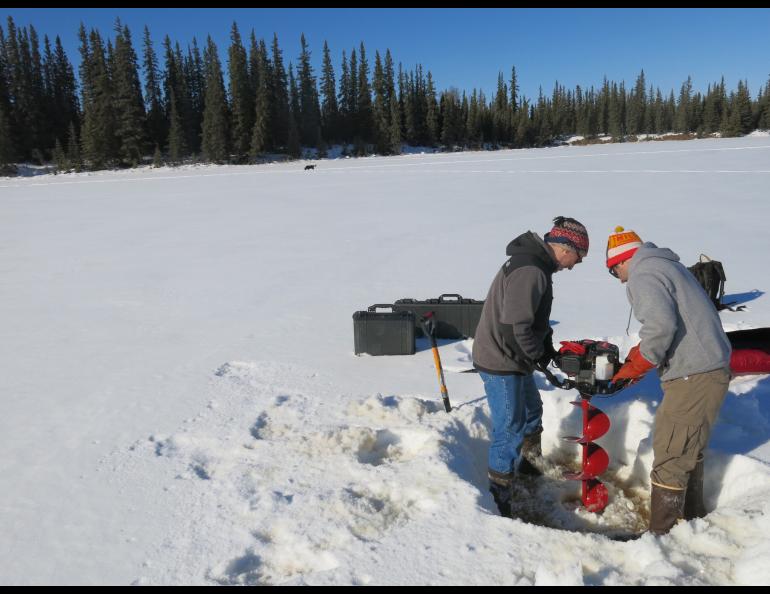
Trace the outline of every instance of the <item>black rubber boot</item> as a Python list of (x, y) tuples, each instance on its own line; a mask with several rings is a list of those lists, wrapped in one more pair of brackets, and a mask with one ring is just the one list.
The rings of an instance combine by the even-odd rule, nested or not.
[(488, 471), (489, 485), (489, 489), (499, 510), (501, 516), (511, 518), (512, 514), (511, 508), (513, 495), (512, 491), (514, 478), (514, 473), (503, 474), (490, 470)]
[(689, 520), (705, 517), (707, 513), (703, 499), (704, 467), (703, 456), (700, 456), (695, 467), (691, 472), (688, 478), (688, 484), (685, 497), (683, 516), (685, 520)]
[(536, 466), (536, 462), (542, 459), (541, 437), (542, 431), (542, 427), (538, 432), (525, 436), (522, 444), (521, 457), (518, 468), (518, 473), (525, 476), (534, 477), (542, 476), (543, 472)]
[(658, 486), (653, 484), (651, 488), (651, 503), (650, 526), (649, 531), (656, 535), (662, 535), (667, 534), (679, 519), (683, 518), (683, 512), (685, 497), (685, 489), (670, 489)]

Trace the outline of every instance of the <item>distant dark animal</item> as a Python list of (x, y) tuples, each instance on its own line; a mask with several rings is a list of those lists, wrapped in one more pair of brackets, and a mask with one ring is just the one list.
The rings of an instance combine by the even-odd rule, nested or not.
[(306, 165), (304, 168), (304, 170), (314, 170), (316, 166), (315, 164), (310, 164), (312, 165)]

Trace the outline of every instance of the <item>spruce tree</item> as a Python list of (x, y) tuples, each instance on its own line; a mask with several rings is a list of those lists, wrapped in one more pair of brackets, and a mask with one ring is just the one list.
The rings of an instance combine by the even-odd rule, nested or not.
[(428, 70), (425, 98), (426, 127), (427, 135), (426, 139), (429, 146), (434, 146), (439, 139), (440, 131), (438, 116), (438, 107), (436, 98), (434, 85), (431, 72)]
[(390, 109), (384, 71), (380, 57), (379, 52), (375, 52), (375, 65), (373, 81), (374, 96), (373, 113), (373, 135), (376, 152), (380, 154), (388, 154), (390, 145), (389, 132), (389, 123)]
[(11, 164), (15, 161), (16, 151), (12, 141), (11, 132), (11, 122), (8, 113), (9, 110), (2, 100), (0, 100), (0, 175), (8, 175)]
[(644, 123), (644, 127), (642, 131), (647, 134), (655, 133), (653, 129), (654, 125), (653, 120), (654, 116), (653, 109), (654, 111), (655, 93), (652, 83), (650, 83), (646, 96), (646, 103)]
[(392, 57), (389, 49), (386, 50), (384, 73), (385, 75), (385, 87), (387, 96), (389, 113), (388, 120), (388, 151), (392, 154), (400, 154), (402, 150), (402, 142), (401, 105), (398, 94), (395, 87), (395, 78), (394, 67)]
[(402, 137), (401, 114), (398, 98), (394, 93), (390, 99), (390, 117), (389, 138), (388, 136), (389, 145), (388, 149), (390, 153), (397, 155), (402, 153)]
[(710, 134), (718, 130), (721, 120), (718, 85), (713, 86), (709, 85), (707, 94), (705, 98), (703, 113), (703, 125), (702, 130), (704, 134)]
[(250, 153), (253, 159), (272, 146), (271, 134), (272, 128), (272, 112), (270, 103), (272, 94), (270, 68), (265, 45), (262, 41), (257, 50), (257, 55), (252, 67), (255, 69), (254, 79), (257, 84), (255, 95), (255, 121), (252, 133), (250, 149)]
[(522, 101), (521, 108), (519, 111), (517, 126), (515, 137), (515, 144), (520, 147), (528, 147), (533, 145), (534, 139), (532, 120), (530, 116), (530, 111), (527, 99), (525, 97)]
[(262, 85), (256, 94), (255, 107), (255, 123), (253, 129), (250, 148), (250, 154), (252, 158), (256, 158), (267, 150), (269, 143), (270, 122), (268, 118), (267, 109), (267, 95)]
[(535, 144), (538, 146), (544, 146), (549, 144), (553, 138), (554, 134), (553, 115), (553, 111), (540, 86), (537, 105), (534, 108), (533, 126), (536, 133)]
[(27, 110), (33, 125), (26, 131), (30, 136), (33, 155), (41, 165), (45, 162), (47, 156), (54, 147), (55, 139), (52, 134), (53, 128), (46, 105), (46, 99), (42, 60), (40, 50), (39, 39), (34, 27), (30, 24), (28, 38), (26, 27), (24, 31), (24, 45), (28, 46), (27, 53), (27, 68), (29, 72), (29, 99), (31, 104)]
[(150, 144), (158, 147), (164, 145), (167, 134), (167, 122), (164, 116), (161, 89), (161, 82), (157, 58), (154, 50), (149, 28), (145, 25), (143, 44), (143, 64), (145, 79), (145, 100), (147, 129)]
[(613, 82), (612, 85), (609, 101), (608, 118), (608, 131), (615, 141), (622, 141), (623, 137), (623, 125), (621, 99), (617, 84)]
[(519, 90), (517, 75), (515, 66), (512, 67), (510, 86), (510, 109), (512, 114), (516, 114), (518, 107), (519, 98), (518, 94)]
[(667, 97), (663, 98), (662, 92), (661, 95), (660, 127), (657, 131), (660, 133), (672, 132), (674, 128), (675, 100), (673, 90), (672, 88)]
[(26, 27), (17, 29), (12, 18), (7, 19), (8, 32), (5, 42), (6, 81), (10, 110), (6, 117), (10, 118), (18, 158), (28, 160), (34, 157), (40, 158), (43, 139), (41, 132), (45, 129), (42, 110), (43, 92), (42, 64), (40, 62), (39, 48), (36, 48), (37, 38), (33, 27), (31, 37)]
[[(358, 76), (357, 78), (358, 86), (356, 98), (357, 116), (357, 128), (360, 146), (361, 142), (365, 145), (373, 141), (373, 113), (371, 93), (371, 89), (369, 81), (369, 68), (364, 46), (363, 41), (360, 45), (358, 68)], [(359, 146), (359, 153), (361, 153), (361, 147), (365, 152), (369, 149)]]
[(763, 96), (758, 102), (759, 104), (759, 113), (758, 128), (766, 130), (770, 129), (770, 79), (768, 79)]
[(664, 128), (664, 102), (660, 88), (657, 88), (655, 96), (655, 100), (652, 109), (651, 132), (656, 134), (660, 134), (666, 131)]
[(60, 130), (57, 122), (54, 97), (55, 93), (54, 73), (55, 59), (47, 34), (44, 38), (44, 49), (42, 62), (43, 80), (43, 103), (41, 107), (44, 114), (44, 124), (46, 128), (46, 136), (43, 145), (47, 147), (51, 147), (51, 139), (54, 139), (54, 149), (56, 140), (61, 144), (61, 140), (64, 136), (65, 128)]
[(6, 175), (11, 172), (11, 164), (15, 162), (17, 153), (13, 138), (13, 129), (12, 125), (10, 96), (8, 87), (7, 74), (7, 67), (6, 48), (3, 29), (0, 25), (0, 175)]
[(753, 119), (750, 96), (747, 83), (743, 81), (739, 81), (737, 90), (732, 100), (731, 105), (729, 124), (729, 135), (734, 136), (748, 134), (753, 128)]
[(115, 54), (115, 66), (113, 78), (114, 90), (114, 104), (116, 115), (116, 134), (121, 158), (126, 163), (134, 166), (141, 162), (143, 155), (148, 147), (144, 129), (145, 114), (144, 105), (138, 73), (137, 57), (133, 48), (129, 29), (118, 21), (116, 25)]
[(457, 89), (452, 88), (442, 93), (439, 105), (442, 118), (442, 124), (440, 136), (440, 140), (443, 145), (449, 149), (463, 141), (464, 129), (462, 106)]
[(59, 36), (55, 38), (53, 73), (53, 104), (55, 124), (54, 130), (57, 136), (66, 139), (66, 143), (69, 144), (70, 131), (69, 127), (71, 123), (75, 123), (79, 121), (80, 112), (76, 90), (77, 86), (73, 67), (66, 55)]
[(339, 137), (345, 145), (351, 141), (351, 122), (350, 124), (351, 115), (350, 79), (346, 54), (343, 49), (342, 56), (340, 82), (338, 100), (339, 122)]
[(645, 121), (647, 104), (646, 91), (646, 87), (644, 71), (642, 70), (637, 78), (634, 90), (628, 102), (628, 113), (627, 117), (628, 123), (628, 134), (637, 135), (643, 133), (647, 127)]
[(691, 129), (697, 133), (699, 137), (703, 135), (703, 113), (704, 99), (700, 92), (697, 92), (693, 97), (691, 104), (691, 113), (690, 117), (691, 121)]
[(83, 169), (83, 165), (80, 148), (80, 143), (74, 121), (70, 121), (68, 129), (68, 142), (66, 154), (68, 163), (71, 168), (78, 172)]
[(228, 109), (222, 71), (217, 49), (213, 40), (209, 35), (204, 53), (205, 83), (205, 106), (202, 127), (202, 142), (201, 146), (204, 158), (209, 162), (220, 163), (226, 162), (229, 157), (229, 142)]
[(625, 82), (621, 80), (618, 93), (619, 115), (621, 130), (620, 141), (625, 142), (625, 136), (627, 133), (627, 95), (625, 87)]
[(272, 47), (272, 68), (273, 76), (272, 95), (273, 116), (274, 114), (272, 135), (273, 141), (276, 148), (284, 148), (288, 146), (289, 129), (290, 125), (289, 118), (290, 113), (289, 100), (286, 71), (283, 65), (282, 53), (279, 47), (277, 35), (274, 35)]
[(503, 73), (499, 71), (498, 76), (497, 89), (493, 111), (494, 133), (493, 140), (498, 143), (504, 143), (508, 139), (510, 122), (508, 102), (508, 91), (504, 80)]
[[(551, 113), (552, 129), (552, 138), (561, 135), (563, 131), (565, 116), (565, 100), (563, 87), (556, 80), (550, 102), (545, 109)], [(550, 137), (548, 141), (553, 140)]]
[[(184, 111), (181, 107), (183, 69), (174, 52), (170, 38), (166, 35), (163, 40), (164, 54), (163, 93), (164, 128), (165, 134), (163, 144), (169, 155), (169, 159), (173, 164), (187, 156), (187, 139), (179, 135), (187, 135), (182, 118)], [(174, 132), (174, 137), (172, 141), (172, 128)]]
[(689, 132), (692, 130), (691, 125), (691, 117), (692, 83), (690, 76), (681, 86), (678, 104), (676, 113), (675, 128), (676, 132)]
[(59, 138), (56, 138), (55, 145), (53, 151), (53, 159), (56, 169), (56, 173), (64, 172), (68, 170), (69, 166), (64, 149), (63, 150), (62, 144)]
[(290, 62), (289, 69), (289, 119), (288, 142), (288, 152), (292, 157), (297, 158), (302, 157), (302, 147), (298, 122), (300, 115), (300, 104), (299, 93), (293, 72), (293, 67)]
[(152, 165), (155, 169), (163, 166), (163, 158), (161, 150), (159, 145), (155, 145), (155, 149), (154, 149)]
[(85, 30), (81, 25), (81, 81), (83, 97), (83, 124), (81, 134), (82, 154), (90, 169), (100, 169), (114, 164), (118, 158), (117, 144), (115, 132), (114, 87), (108, 70), (108, 58), (100, 34), (94, 29), (86, 36)]
[(481, 122), (477, 90), (475, 87), (471, 96), (470, 104), (466, 123), (466, 127), (468, 131), (468, 139), (472, 148), (478, 148), (481, 141)]
[(20, 132), (23, 128), (23, 123), (17, 108), (19, 104), (21, 77), (21, 67), (18, 49), (17, 34), (13, 19), (9, 16), (7, 20), (8, 32), (6, 36), (0, 27), (0, 55), (2, 70), (0, 74), (0, 101), (5, 101), (5, 117), (10, 133), (4, 141), (5, 153), (12, 147), (12, 157), (13, 161), (26, 158), (22, 144), (22, 140)]
[(405, 141), (409, 144), (417, 144), (417, 128), (415, 114), (415, 98), (413, 77), (413, 73), (402, 74), (402, 81), (400, 84), (403, 96), (403, 109), (404, 119), (403, 124)]
[(588, 127), (588, 116), (586, 108), (586, 104), (581, 87), (577, 84), (575, 96), (576, 107), (576, 111), (575, 134), (582, 136), (589, 136)]
[(324, 40), (322, 73), (321, 84), (321, 113), (322, 133), (324, 138), (331, 142), (339, 140), (339, 113), (336, 92), (335, 75), (327, 42)]
[(170, 107), (169, 120), (168, 146), (167, 148), (169, 161), (173, 164), (179, 164), (189, 153), (189, 148), (187, 145), (186, 135), (181, 114), (178, 108), (179, 103), (176, 99), (175, 91), (172, 86), (169, 91), (170, 95), (168, 101)]
[(301, 51), (299, 59), (299, 66), (298, 73), (299, 77), (300, 107), (300, 133), (304, 146), (317, 146), (318, 130), (321, 125), (321, 119), (320, 108), (318, 104), (318, 90), (316, 86), (316, 80), (310, 60), (310, 51), (303, 33), (300, 38)]
[(259, 69), (258, 65), (259, 53), (259, 47), (254, 29), (252, 28), (250, 35), (248, 58), (248, 69), (249, 85), (254, 96), (255, 96), (259, 83)]
[(308, 146), (317, 146), (317, 131), (321, 124), (320, 111), (316, 81), (311, 63), (311, 53), (305, 39), (304, 34), (301, 34), (301, 51), (298, 68), (300, 100), (300, 130), (302, 144)]
[(725, 107), (722, 113), (722, 118), (720, 124), (720, 135), (723, 137), (732, 137), (738, 135), (738, 130), (734, 129), (733, 123), (730, 116), (731, 114), (732, 105), (734, 98), (734, 93), (731, 93), (730, 97), (725, 103)]
[(231, 30), (231, 44), (228, 52), (229, 60), (229, 93), (232, 118), (232, 148), (237, 159), (241, 160), (249, 153), (254, 123), (255, 111), (254, 103), (255, 93), (250, 84), (246, 51), (243, 45), (237, 25), (234, 21)]
[(609, 129), (609, 109), (611, 98), (611, 91), (609, 82), (605, 75), (603, 82), (602, 89), (599, 96), (597, 111), (598, 111), (598, 127), (600, 134), (610, 134)]
[(183, 99), (180, 104), (183, 109), (183, 119), (187, 133), (187, 141), (190, 153), (199, 153), (201, 145), (202, 127), (205, 98), (205, 69), (195, 36), (192, 42), (192, 47), (188, 51), (188, 56), (185, 60), (181, 88)]
[(359, 89), (358, 80), (358, 63), (355, 49), (352, 49), (351, 52), (349, 66), (350, 74), (348, 83), (349, 91), (349, 120), (350, 124), (349, 131), (349, 138), (351, 142), (355, 143), (356, 139), (360, 137), (359, 126), (359, 119), (358, 96)]

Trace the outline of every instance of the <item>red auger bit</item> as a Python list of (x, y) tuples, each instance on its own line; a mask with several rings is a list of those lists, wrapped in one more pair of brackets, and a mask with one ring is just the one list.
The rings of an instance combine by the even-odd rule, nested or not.
[(583, 428), (583, 437), (564, 437), (565, 440), (576, 442), (582, 446), (582, 473), (565, 472), (564, 477), (569, 480), (582, 480), (582, 494), (581, 499), (584, 507), (590, 512), (601, 512), (608, 503), (608, 490), (597, 477), (607, 470), (609, 463), (609, 457), (606, 451), (600, 446), (593, 442), (607, 433), (610, 427), (610, 422), (607, 415), (589, 403), (590, 396), (581, 393), (581, 401), (573, 401), (571, 404), (582, 408)]
[(611, 379), (620, 367), (618, 346), (609, 343), (590, 340), (564, 342), (553, 363), (571, 378), (562, 381), (555, 377), (547, 368), (539, 367), (554, 386), (565, 389), (577, 388), (580, 394), (580, 400), (571, 402), (582, 409), (583, 436), (570, 436), (562, 439), (580, 444), (582, 448), (582, 462), (581, 473), (565, 472), (564, 477), (569, 480), (578, 480), (582, 482), (581, 502), (588, 512), (600, 513), (607, 505), (609, 499), (608, 490), (598, 478), (609, 467), (609, 457), (606, 451), (594, 441), (605, 435), (610, 429), (610, 420), (604, 412), (590, 404), (591, 397), (596, 394), (612, 395), (627, 386), (627, 382), (619, 382), (611, 383)]

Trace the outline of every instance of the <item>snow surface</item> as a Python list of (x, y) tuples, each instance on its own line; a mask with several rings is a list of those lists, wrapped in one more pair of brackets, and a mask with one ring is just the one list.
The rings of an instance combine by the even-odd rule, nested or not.
[(490, 418), (479, 376), (452, 372), (469, 368), (471, 341), (440, 341), (453, 412), (443, 412), (429, 345), (421, 338), (414, 357), (354, 356), (352, 312), (405, 297), (423, 299), (450, 292), (482, 300), (512, 238), (527, 230), (546, 232), (554, 215), (575, 216), (589, 227), (592, 246), (584, 264), (555, 275), (555, 339), (606, 338), (627, 351), (638, 339), (638, 323), (630, 322), (624, 288), (607, 274), (602, 257), (607, 236), (618, 223), (679, 254), (687, 265), (704, 253), (725, 263), (728, 298), (746, 304), (746, 311), (720, 313), (727, 330), (770, 326), (768, 291), (770, 144), (765, 137), (318, 161), (316, 170), (303, 172), (303, 162), (252, 166), (207, 166), (0, 179), (0, 390), (4, 402), (0, 422), (0, 584), (274, 584), (379, 585), (386, 584), (626, 585), (765, 584), (770, 580), (770, 381), (764, 375), (734, 379), (711, 440), (706, 466), (707, 518), (678, 524), (668, 536), (619, 543), (607, 537), (644, 529), (647, 519), (652, 420), (663, 392), (653, 376), (613, 398), (593, 400), (612, 419), (612, 431), (598, 442), (610, 453), (611, 467), (603, 477), (612, 501), (602, 516), (580, 510), (576, 483), (561, 480), (561, 469), (578, 466), (577, 447), (559, 438), (580, 431), (579, 413), (570, 403), (577, 393), (554, 389), (538, 376), (545, 407), (543, 445), (549, 466), (544, 480), (522, 486), (517, 509), (529, 522), (500, 518), (485, 487)]

